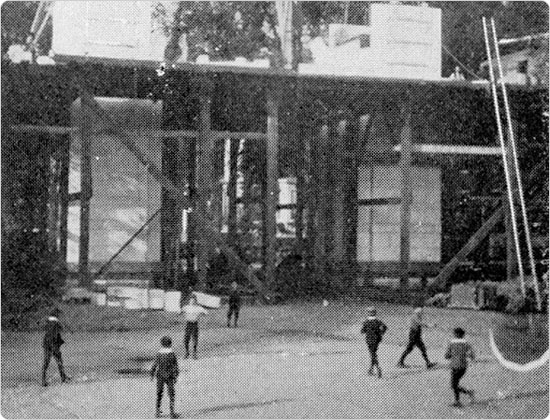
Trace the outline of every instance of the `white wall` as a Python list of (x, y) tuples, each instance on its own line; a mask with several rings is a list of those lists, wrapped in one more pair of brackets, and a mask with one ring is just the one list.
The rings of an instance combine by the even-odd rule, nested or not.
[[(96, 118), (91, 118), (92, 124), (91, 152), (92, 156), (92, 187), (93, 193), (90, 203), (90, 231), (89, 258), (90, 262), (106, 262), (146, 221), (160, 206), (161, 187), (131, 152)], [(115, 98), (96, 98), (102, 108), (106, 109), (118, 126), (133, 132), (133, 139), (142, 152), (160, 168), (161, 164), (161, 139), (153, 137), (142, 130), (147, 129), (160, 129), (160, 122), (162, 103), (146, 100)], [(160, 219), (158, 215), (152, 223), (117, 257), (116, 262), (153, 262), (160, 260)], [(69, 232), (68, 255), (67, 262), (78, 264), (79, 218), (80, 206), (72, 205), (69, 209), (68, 228)], [(75, 134), (72, 138), (69, 181), (71, 192), (80, 191), (80, 167), (79, 163), (80, 151), (80, 136)], [(78, 98), (72, 105), (72, 124), (78, 126), (82, 114)], [(90, 118), (90, 114), (85, 114), (85, 118)]]
[[(441, 169), (436, 167), (415, 167), (411, 171), (413, 198), (411, 209), (411, 216), (410, 257), (411, 261), (426, 262), (439, 262), (441, 254)], [(379, 261), (394, 262), (400, 261), (400, 204), (392, 205), (360, 206), (358, 210), (357, 243), (357, 262), (375, 262)], [(373, 165), (374, 166), (360, 166), (358, 182), (358, 199), (387, 198), (400, 198), (400, 170), (398, 166)]]

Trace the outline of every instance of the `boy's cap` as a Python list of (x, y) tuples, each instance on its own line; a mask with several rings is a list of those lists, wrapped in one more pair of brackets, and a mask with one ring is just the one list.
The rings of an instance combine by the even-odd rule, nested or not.
[(369, 307), (368, 306), (367, 311), (368, 314), (373, 316), (376, 315), (376, 309), (373, 307)]
[(171, 337), (167, 336), (163, 336), (160, 341), (162, 346), (165, 347), (171, 347), (172, 343)]
[(62, 311), (58, 308), (54, 308), (50, 311), (50, 315), (53, 316), (58, 316), (61, 312)]

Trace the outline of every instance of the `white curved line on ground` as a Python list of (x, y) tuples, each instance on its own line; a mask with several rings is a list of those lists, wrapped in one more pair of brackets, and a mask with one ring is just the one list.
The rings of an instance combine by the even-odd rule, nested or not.
[(518, 363), (507, 360), (502, 354), (498, 348), (494, 340), (493, 331), (490, 329), (489, 334), (490, 345), (493, 353), (501, 365), (511, 370), (519, 372), (525, 372), (536, 369), (544, 365), (550, 358), (550, 349), (547, 349), (545, 353), (539, 358), (530, 362), (523, 364)]

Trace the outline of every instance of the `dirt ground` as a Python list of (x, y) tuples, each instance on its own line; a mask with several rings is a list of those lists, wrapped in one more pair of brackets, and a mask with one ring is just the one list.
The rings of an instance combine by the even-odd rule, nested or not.
[[(488, 342), (489, 329), (501, 323), (501, 315), (488, 312), (426, 308), (424, 337), (430, 358), (439, 364), (436, 369), (427, 371), (417, 349), (408, 358), (409, 369), (396, 368), (396, 363), (406, 343), (410, 307), (377, 303), (379, 316), (390, 327), (378, 352), (384, 375), (381, 380), (368, 375), (368, 357), (365, 344), (359, 332), (367, 304), (355, 302), (332, 302), (326, 307), (317, 301), (273, 306), (248, 306), (243, 308), (239, 328), (225, 327), (225, 308), (213, 311), (201, 321), (199, 360), (183, 360), (184, 320), (180, 315), (149, 312), (134, 312), (85, 306), (66, 307), (64, 319), (75, 332), (65, 334), (63, 353), (67, 372), (74, 379), (68, 384), (60, 384), (55, 362), (49, 369), (50, 387), (39, 387), (42, 331), (18, 332), (2, 332), (2, 378), (1, 414), (7, 418), (151, 418), (154, 414), (155, 385), (147, 374), (162, 335), (172, 335), (181, 370), (176, 390), (176, 409), (184, 418), (545, 418), (548, 414), (548, 366), (525, 373), (512, 372), (502, 367), (492, 355)], [(463, 381), (465, 386), (476, 390), (476, 401), (470, 404), (466, 397), (462, 409), (451, 407), (452, 395), (449, 386), (449, 374), (443, 354), (454, 326), (464, 326), (477, 353), (477, 360), (469, 369)]]

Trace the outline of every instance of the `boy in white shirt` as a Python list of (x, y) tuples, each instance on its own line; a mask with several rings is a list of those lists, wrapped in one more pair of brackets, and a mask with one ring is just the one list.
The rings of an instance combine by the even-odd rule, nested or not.
[(197, 304), (197, 300), (195, 295), (192, 295), (189, 301), (188, 305), (182, 307), (182, 312), (186, 313), (185, 314), (186, 323), (185, 338), (185, 358), (189, 358), (189, 344), (192, 338), (193, 340), (193, 358), (197, 359), (198, 330), (198, 320), (201, 315), (205, 315), (209, 312), (201, 306)]

